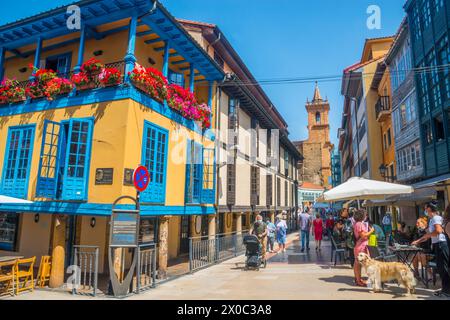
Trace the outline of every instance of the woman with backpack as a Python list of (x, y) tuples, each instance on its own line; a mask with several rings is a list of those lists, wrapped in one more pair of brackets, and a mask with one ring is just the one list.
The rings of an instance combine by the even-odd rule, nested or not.
[(367, 283), (361, 279), (361, 266), (357, 259), (359, 253), (364, 253), (369, 254), (368, 243), (369, 237), (376, 231), (372, 226), (369, 231), (369, 225), (365, 221), (367, 218), (367, 212), (361, 209), (356, 211), (353, 217), (355, 221), (354, 230), (355, 244), (354, 251), (354, 255), (355, 259), (354, 268), (355, 282), (357, 286), (366, 287)]

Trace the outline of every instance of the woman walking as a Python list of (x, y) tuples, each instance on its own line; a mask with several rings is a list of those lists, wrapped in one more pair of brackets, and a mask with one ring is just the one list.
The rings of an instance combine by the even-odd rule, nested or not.
[(316, 219), (313, 222), (313, 227), (315, 239), (316, 249), (316, 251), (321, 251), (321, 243), (323, 235), (323, 219), (322, 221), (321, 216), (318, 212), (316, 215)]
[[(425, 209), (427, 214), (430, 218), (428, 229), (428, 233), (412, 243), (412, 245), (417, 245), (426, 241), (431, 238), (433, 250), (435, 254), (436, 258), (437, 270), (440, 276), (442, 284), (442, 290), (437, 291), (434, 295), (441, 297), (450, 297), (450, 285), (449, 262), (449, 248), (446, 235), (444, 229), (443, 219), (438, 212), (436, 203), (431, 202), (426, 205)], [(449, 207), (446, 211), (446, 216), (448, 216)]]
[(369, 230), (368, 224), (364, 222), (367, 218), (367, 214), (365, 210), (357, 210), (353, 217), (355, 221), (354, 228), (354, 235), (356, 242), (355, 241), (354, 254), (355, 260), (354, 264), (354, 268), (355, 282), (357, 286), (367, 287), (367, 283), (361, 279), (361, 266), (357, 258), (360, 253), (364, 253), (369, 254), (368, 247), (368, 240), (371, 234), (372, 234), (376, 231), (373, 227)]

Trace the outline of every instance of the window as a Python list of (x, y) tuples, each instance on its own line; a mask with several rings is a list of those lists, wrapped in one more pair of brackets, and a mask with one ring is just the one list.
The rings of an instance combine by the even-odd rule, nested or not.
[(273, 204), (273, 177), (271, 174), (267, 174), (266, 177), (266, 205), (268, 206), (272, 206)]
[[(422, 70), (419, 74), (419, 93), (422, 100), (423, 107), (422, 111), (422, 115), (427, 115), (430, 111), (430, 99), (428, 93), (429, 93), (428, 86), (427, 72)], [(425, 64), (423, 61), (420, 65), (420, 68), (425, 68)]]
[(442, 115), (439, 116), (434, 118), (434, 125), (435, 129), (436, 139), (438, 142), (444, 140), (445, 138), (444, 124), (443, 122)]
[(227, 164), (227, 204), (230, 205), (234, 205), (236, 200), (236, 165), (234, 164)]
[(284, 174), (287, 178), (289, 174), (289, 154), (287, 150), (285, 150), (284, 155), (284, 168), (285, 170)]
[(424, 124), (423, 127), (424, 138), (426, 145), (429, 145), (433, 143), (433, 135), (431, 126), (430, 122), (428, 122)]
[(436, 14), (443, 8), (444, 4), (444, 0), (435, 0), (435, 12)]
[(47, 58), (45, 62), (45, 67), (46, 69), (50, 69), (58, 73), (59, 75), (69, 77), (68, 73), (70, 72), (71, 68), (71, 61), (72, 53), (67, 53), (65, 54), (48, 57)]
[(320, 124), (321, 122), (321, 116), (320, 112), (316, 112), (315, 116), (316, 124)]
[(250, 204), (253, 205), (259, 205), (260, 182), (260, 168), (256, 166), (252, 166), (251, 169), (251, 195)]
[(428, 54), (427, 59), (428, 65), (431, 69), (430, 78), (431, 78), (430, 87), (430, 92), (433, 99), (433, 108), (437, 108), (441, 106), (441, 93), (439, 80), (438, 71), (436, 68), (437, 63), (436, 58), (435, 51), (433, 50)]
[(387, 132), (388, 146), (389, 148), (392, 144), (391, 129), (389, 128)]
[(288, 196), (289, 194), (288, 183), (289, 182), (285, 181), (284, 191), (284, 195), (285, 197), (284, 202), (285, 206), (288, 206)]
[(383, 136), (384, 147), (385, 151), (388, 147), (387, 144), (387, 139), (386, 135), (387, 137), (386, 132)]
[(277, 206), (281, 206), (281, 182), (280, 178), (277, 178)]
[(413, 18), (412, 17), (413, 23), (413, 30), (414, 38), (416, 41), (420, 39), (422, 35), (421, 18), (419, 11), (418, 5), (416, 5), (413, 10), (412, 14)]
[(139, 243), (142, 244), (152, 244), (157, 242), (157, 227), (158, 223), (157, 218), (142, 217), (140, 218), (139, 239)]
[(422, 8), (422, 15), (423, 19), (422, 19), (424, 27), (425, 28), (427, 28), (431, 23), (431, 15), (430, 0), (424, 0), (424, 2)]
[(410, 71), (412, 67), (411, 54), (409, 39), (406, 39), (404, 43), (396, 57), (390, 66), (391, 76), (391, 82), (393, 91), (397, 90), (400, 85), (405, 81), (407, 75)]
[(439, 73), (441, 77), (441, 82), (443, 86), (444, 93), (444, 99), (450, 99), (450, 69), (449, 65), (450, 59), (450, 49), (448, 43), (448, 37), (446, 34), (439, 43), (438, 50), (439, 65), (442, 66)]
[(409, 171), (414, 170), (421, 166), (420, 145), (418, 141), (414, 143), (409, 145), (397, 151), (397, 171), (400, 173), (405, 173)]
[(4, 161), (2, 182), (1, 186), (2, 194), (9, 196), (26, 199), (27, 198), (28, 184), (34, 137), (34, 125), (32, 126), (12, 127), (9, 129)]
[(88, 175), (92, 140), (93, 119), (71, 119), (60, 123), (46, 120), (44, 122), (43, 136), (36, 192), (36, 196), (45, 198), (71, 200), (87, 200), (87, 195)]
[(257, 157), (259, 157), (259, 124), (257, 119), (253, 118), (251, 120), (251, 161), (256, 163)]
[(188, 140), (187, 149), (186, 174), (186, 203), (197, 203), (210, 204), (214, 203), (215, 187), (214, 156), (214, 149), (209, 149), (205, 148), (200, 144), (192, 140)]
[(166, 179), (168, 132), (167, 130), (150, 123), (146, 121), (144, 125), (143, 147), (142, 156), (142, 164), (148, 169), (150, 176), (150, 182), (146, 190), (141, 195), (141, 201), (148, 203), (165, 203), (166, 183)]
[(19, 222), (19, 214), (13, 213), (0, 213), (0, 250), (11, 251), (16, 251), (16, 247), (17, 237)]
[(180, 73), (172, 72), (174, 71), (169, 71), (169, 75), (168, 80), (169, 84), (175, 84), (179, 86), (184, 88), (185, 86), (185, 82), (184, 75)]

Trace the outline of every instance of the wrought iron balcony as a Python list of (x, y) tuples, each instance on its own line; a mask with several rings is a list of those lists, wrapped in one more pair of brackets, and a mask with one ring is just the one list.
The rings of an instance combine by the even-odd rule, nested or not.
[(391, 112), (391, 103), (390, 96), (380, 96), (375, 106), (376, 114), (377, 121), (381, 122), (386, 120), (389, 116)]

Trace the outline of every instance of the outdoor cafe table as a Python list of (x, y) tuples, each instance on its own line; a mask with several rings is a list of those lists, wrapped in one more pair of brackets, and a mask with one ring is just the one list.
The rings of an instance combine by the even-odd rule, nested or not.
[[(408, 266), (413, 273), (414, 274), (416, 274), (413, 265), (412, 265), (414, 260), (419, 253), (423, 252), (423, 249), (415, 246), (402, 245), (394, 247), (390, 247), (390, 250), (397, 256), (398, 260)], [(425, 281), (424, 279), (419, 278), (426, 286), (428, 285)]]

